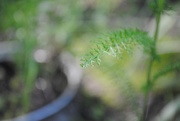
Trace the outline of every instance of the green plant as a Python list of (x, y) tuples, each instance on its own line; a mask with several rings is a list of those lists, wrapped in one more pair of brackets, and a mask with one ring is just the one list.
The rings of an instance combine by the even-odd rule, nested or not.
[[(30, 94), (33, 88), (38, 72), (38, 68), (37, 64), (34, 59), (33, 56), (34, 49), (37, 47), (37, 40), (35, 36), (35, 21), (36, 11), (38, 3), (37, 1), (32, 0), (28, 3), (25, 1), (14, 1), (8, 0), (10, 1), (6, 1), (2, 0), (2, 10), (0, 14), (2, 14), (1, 16), (2, 24), (0, 25), (2, 30), (5, 31), (11, 30), (15, 33), (12, 40), (3, 40), (6, 41), (14, 41), (19, 44), (18, 45), (18, 52), (15, 56), (17, 64), (18, 69), (17, 74), (18, 75), (17, 80), (14, 80), (18, 83), (23, 85), (21, 94), (20, 99), (22, 104), (21, 104), (23, 109), (22, 112), (18, 112), (20, 113), (27, 112), (29, 109)], [(17, 7), (19, 8), (17, 11)], [(13, 104), (16, 105), (18, 104)]]
[[(77, 31), (81, 23), (80, 19), (83, 13), (79, 1), (77, 1), (74, 3), (64, 0), (58, 1), (60, 0), (55, 0), (53, 1), (49, 0), (45, 1), (41, 0), (37, 1), (38, 0), (30, 0), (29, 2), (22, 0), (12, 1), (14, 0), (2, 0), (0, 6), (0, 17), (1, 21), (0, 26), (0, 31), (1, 31), (9, 36), (9, 34), (13, 33), (11, 38), (4, 39), (3, 41), (13, 41), (17, 42), (20, 46), (19, 52), (15, 54), (15, 61), (17, 68), (17, 73), (18, 77), (17, 77), (11, 82), (15, 82), (18, 84), (12, 84), (12, 89), (16, 88), (20, 85), (23, 86), (19, 89), (14, 89), (19, 91), (20, 95), (18, 95), (17, 104), (12, 101), (13, 105), (18, 105), (20, 101), (20, 103), (22, 110), (16, 113), (23, 113), (29, 111), (30, 105), (31, 97), (31, 93), (34, 88), (38, 73), (43, 73), (38, 70), (39, 65), (35, 61), (33, 55), (34, 52), (38, 47), (52, 49), (53, 52), (58, 53), (62, 50), (59, 49), (67, 49), (71, 44), (72, 37), (77, 36), (78, 32)], [(52, 73), (55, 70), (51, 69)], [(0, 37), (1, 40), (1, 34)]]
[(125, 53), (129, 54), (133, 53), (133, 48), (138, 47), (142, 48), (144, 51), (149, 57), (149, 63), (147, 66), (147, 70), (146, 83), (143, 88), (144, 96), (144, 104), (142, 110), (141, 116), (139, 118), (140, 121), (146, 121), (146, 120), (148, 113), (149, 108), (148, 106), (149, 94), (152, 90), (156, 83), (156, 80), (161, 77), (170, 72), (180, 68), (180, 62), (178, 61), (165, 66), (165, 67), (155, 74), (152, 73), (154, 63), (159, 61), (160, 57), (157, 53), (157, 48), (156, 46), (158, 38), (160, 19), (161, 21), (161, 16), (165, 11), (170, 9), (166, 0), (153, 0), (153, 1), (150, 5), (154, 14), (156, 18), (156, 26), (155, 30), (154, 37), (150, 37), (147, 33), (141, 30), (128, 28), (129, 29), (122, 29), (118, 31), (112, 32), (110, 32), (101, 36), (98, 41), (95, 41), (95, 47), (91, 49), (90, 50), (81, 60), (82, 61), (81, 65), (82, 67), (86, 67), (90, 65), (96, 65), (94, 64), (100, 65), (102, 56), (106, 55), (110, 55), (111, 56), (119, 59), (119, 61), (122, 60)]
[[(42, 69), (42, 65), (38, 64), (35, 60), (34, 55), (34, 51), (38, 48), (44, 48), (50, 50), (52, 55), (61, 52), (62, 48), (64, 50), (68, 48), (71, 44), (72, 37), (76, 36), (80, 32), (76, 31), (82, 29), (78, 29), (81, 24), (80, 20), (83, 13), (82, 8), (78, 0), (74, 3), (64, 0), (55, 0), (53, 1), (49, 0), (45, 1), (41, 0), (32, 0), (28, 1), (20, 0), (15, 1), (11, 0), (2, 0), (0, 6), (0, 17), (1, 21), (0, 26), (0, 30), (4, 34), (8, 36), (12, 36), (10, 39), (8, 38), (3, 39), (3, 41), (15, 41), (20, 47), (15, 55), (15, 62), (14, 62), (17, 67), (16, 73), (16, 77), (11, 80), (12, 84), (10, 85), (13, 90), (9, 92), (7, 96), (9, 100), (1, 98), (0, 102), (10, 102), (10, 108), (7, 113), (2, 107), (2, 110), (5, 115), (4, 117), (2, 116), (1, 118), (10, 118), (29, 111), (32, 110), (32, 106), (35, 99), (32, 99), (32, 92), (36, 91), (35, 83), (39, 76), (42, 76), (46, 70)], [(52, 67), (47, 69), (52, 75), (47, 74), (47, 80), (53, 76), (56, 69), (54, 66), (49, 66)], [(20, 106), (19, 111), (13, 111), (17, 105)], [(0, 35), (0, 42), (1, 40), (1, 33)], [(16, 96), (17, 94), (18, 91), (18, 96)], [(48, 101), (49, 99), (45, 100)]]

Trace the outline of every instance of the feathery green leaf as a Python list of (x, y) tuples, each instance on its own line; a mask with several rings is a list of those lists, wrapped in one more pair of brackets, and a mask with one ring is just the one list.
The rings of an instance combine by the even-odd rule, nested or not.
[(152, 0), (151, 2), (150, 0), (149, 7), (151, 8), (153, 13), (156, 14), (161, 14), (166, 12), (167, 11), (172, 10), (172, 9), (171, 5), (170, 7), (168, 1), (166, 0)]
[(149, 37), (147, 33), (138, 29), (124, 29), (122, 30), (113, 32), (106, 34), (103, 35), (99, 40), (94, 42), (96, 45), (96, 47), (90, 50), (81, 60), (82, 63), (81, 64), (82, 67), (86, 67), (95, 63), (100, 64), (101, 60), (101, 56), (107, 54), (114, 57), (121, 58), (121, 55), (126, 52), (127, 53), (132, 53), (133, 47), (139, 45), (141, 45), (137, 47), (143, 47), (143, 48), (146, 52), (150, 52), (152, 50), (153, 46), (153, 39)]

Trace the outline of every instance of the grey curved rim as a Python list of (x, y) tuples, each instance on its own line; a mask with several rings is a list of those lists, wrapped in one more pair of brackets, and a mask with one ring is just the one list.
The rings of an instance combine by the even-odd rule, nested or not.
[(41, 108), (27, 114), (11, 119), (3, 120), (4, 121), (40, 121), (49, 117), (58, 112), (68, 105), (72, 100), (75, 96), (78, 90), (80, 83), (82, 75), (82, 71), (81, 69), (72, 56), (68, 53), (63, 52), (59, 57), (59, 62), (60, 60), (63, 66), (63, 69), (67, 77), (68, 84), (63, 93), (56, 99), (52, 102), (48, 104)]

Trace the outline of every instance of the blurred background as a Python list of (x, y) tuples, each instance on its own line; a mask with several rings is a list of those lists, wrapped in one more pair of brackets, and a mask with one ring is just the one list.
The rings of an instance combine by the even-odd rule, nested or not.
[[(48, 117), (44, 118), (43, 121), (134, 121), (138, 120), (139, 113), (142, 107), (143, 92), (142, 88), (145, 83), (146, 77), (146, 71), (149, 57), (140, 50), (136, 48), (131, 56), (124, 55), (123, 61), (107, 56), (103, 58), (103, 63), (99, 66), (86, 68), (84, 69), (80, 67), (80, 60), (84, 55), (93, 45), (91, 41), (95, 41), (101, 34), (115, 30), (119, 30), (123, 28), (138, 28), (148, 32), (150, 36), (153, 36), (155, 28), (155, 18), (149, 6), (150, 0), (58, 0), (0, 0), (0, 120), (12, 118), (37, 109), (57, 99), (71, 83), (68, 81), (71, 80), (76, 93), (71, 102), (61, 110)], [(168, 0), (168, 5), (172, 6), (172, 10), (165, 12), (162, 16), (160, 26), (159, 39), (157, 45), (157, 52), (160, 57), (159, 62), (154, 63), (153, 74), (166, 65), (176, 62), (180, 62), (180, 0)], [(157, 81), (156, 85), (153, 89), (150, 100), (151, 103), (148, 120), (153, 120), (153, 118), (159, 115), (166, 106), (179, 97), (180, 91), (180, 69), (176, 70), (164, 76)], [(175, 111), (173, 116), (172, 121), (180, 121), (179, 111)], [(69, 78), (72, 69), (73, 77)], [(72, 82), (77, 79), (79, 83)], [(76, 67), (74, 71), (72, 67)]]

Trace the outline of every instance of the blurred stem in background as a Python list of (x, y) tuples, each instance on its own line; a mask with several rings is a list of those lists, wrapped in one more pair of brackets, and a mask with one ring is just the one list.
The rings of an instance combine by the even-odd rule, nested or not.
[(151, 90), (152, 86), (152, 80), (151, 75), (154, 61), (155, 61), (157, 55), (156, 54), (156, 44), (158, 39), (159, 27), (160, 22), (161, 14), (163, 10), (165, 1), (163, 0), (158, 0), (156, 4), (157, 4), (157, 9), (155, 14), (156, 18), (156, 26), (154, 36), (154, 46), (151, 51), (151, 57), (147, 71), (147, 75), (146, 88), (147, 90), (145, 91), (144, 98), (143, 113), (142, 118), (141, 116), (141, 121), (146, 121), (148, 114), (149, 106), (148, 108), (149, 98), (149, 94)]
[[(37, 41), (35, 35), (35, 20), (36, 6), (37, 6), (36, 2), (32, 2), (31, 5), (34, 10), (30, 11), (26, 11), (31, 15), (29, 17), (25, 17), (27, 16), (25, 15), (24, 21), (26, 21), (25, 25), (22, 26), (24, 30), (25, 34), (26, 37), (23, 38), (20, 43), (22, 44), (22, 52), (18, 54), (20, 54), (20, 55), (18, 59), (20, 63), (19, 64), (20, 67), (22, 63), (21, 71), (22, 71), (21, 73), (23, 77), (22, 76), (24, 83), (23, 81), (24, 87), (23, 86), (24, 91), (22, 93), (22, 103), (23, 111), (26, 112), (29, 110), (30, 106), (30, 100), (31, 102), (30, 96), (31, 96), (30, 94), (33, 89), (34, 84), (37, 76), (38, 70), (38, 66), (33, 57), (33, 52), (37, 45)], [(23, 13), (25, 14), (27, 13)]]
[(37, 6), (39, 1), (34, 0), (26, 1), (19, 0), (15, 1), (11, 0), (5, 0), (1, 1), (1, 7), (0, 11), (1, 17), (1, 29), (6, 32), (11, 31), (14, 33), (12, 40), (7, 39), (2, 41), (15, 41), (20, 45), (19, 52), (15, 55), (17, 67), (18, 67), (18, 74), (19, 74), (18, 78), (18, 82), (22, 83), (23, 85), (21, 93), (21, 100), (22, 104), (23, 112), (19, 112), (22, 113), (26, 112), (29, 110), (30, 98), (30, 94), (32, 90), (37, 76), (38, 70), (38, 66), (33, 57), (33, 52), (37, 45), (36, 33), (35, 29), (36, 23)]

